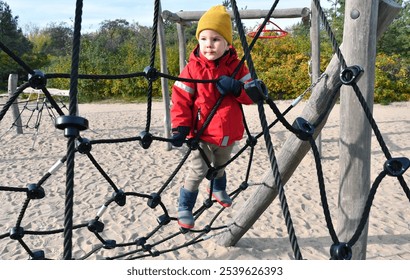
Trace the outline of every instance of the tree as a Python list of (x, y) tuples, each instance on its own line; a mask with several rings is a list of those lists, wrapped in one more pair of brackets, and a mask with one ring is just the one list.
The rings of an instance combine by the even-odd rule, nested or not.
[[(47, 59), (45, 55), (33, 52), (33, 45), (28, 38), (25, 37), (22, 31), (18, 26), (18, 16), (13, 16), (10, 7), (6, 2), (0, 1), (0, 41), (5, 45), (16, 55), (21, 58), (28, 65), (34, 69), (38, 69), (47, 63)], [(0, 89), (6, 89), (9, 74), (14, 73), (18, 74), (20, 82), (26, 80), (27, 80), (27, 73), (13, 60), (4, 52), (0, 50)]]
[[(31, 51), (32, 45), (28, 39), (23, 36), (22, 30), (18, 26), (18, 16), (13, 16), (10, 8), (8, 4), (0, 0), (0, 39), (3, 44), (13, 51), (16, 55), (21, 56)], [(7, 86), (8, 77), (10, 73), (16, 73), (20, 75), (23, 75), (22, 69), (4, 52), (0, 51), (0, 88), (4, 90)]]
[(73, 31), (70, 27), (66, 27), (66, 23), (55, 24), (57, 23), (52, 23), (46, 27), (42, 32), (44, 36), (48, 39), (42, 49), (42, 52), (46, 53), (50, 55), (58, 56), (62, 56), (71, 54), (72, 48), (72, 41)]
[(401, 54), (403, 58), (410, 58), (410, 0), (398, 0), (397, 2), (401, 4), (403, 8), (397, 17), (389, 27), (381, 39), (379, 40), (378, 47), (379, 52), (382, 52), (389, 55), (394, 54)]

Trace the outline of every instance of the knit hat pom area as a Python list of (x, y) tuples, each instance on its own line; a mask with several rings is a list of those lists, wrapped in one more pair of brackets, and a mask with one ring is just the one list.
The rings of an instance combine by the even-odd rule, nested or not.
[(198, 23), (198, 26), (196, 32), (196, 38), (199, 39), (199, 35), (201, 31), (209, 29), (217, 32), (226, 39), (229, 45), (232, 45), (232, 25), (230, 16), (226, 9), (223, 5), (218, 5), (211, 7), (208, 11), (203, 14)]

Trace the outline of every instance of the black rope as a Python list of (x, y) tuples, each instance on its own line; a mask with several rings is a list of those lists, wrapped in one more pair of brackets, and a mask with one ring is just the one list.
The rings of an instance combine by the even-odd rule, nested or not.
[[(292, 248), (296, 259), (303, 259), (297, 240), (293, 225), (292, 219), (289, 210), (283, 184), (277, 163), (271, 138), (267, 123), (263, 105), (263, 100), (258, 102), (259, 118), (262, 126), (265, 142), (268, 152), (272, 170), (275, 181), (275, 184), (278, 188), (278, 193), (281, 205), (282, 210), (287, 228)], [(235, 19), (236, 24), (237, 24), (241, 41), (244, 51), (247, 55), (246, 59), (251, 76), (255, 81), (257, 78), (255, 68), (251, 57), (249, 48), (246, 40), (244, 31), (237, 6), (236, 1), (232, 0), (231, 3)], [(276, 0), (273, 5), (273, 11), (279, 1)]]
[(29, 67), (21, 58), (16, 55), (5, 45), (0, 41), (0, 48), (10, 57), (15, 61), (27, 72), (31, 74), (35, 73), (34, 72), (34, 70)]
[[(74, 184), (75, 148), (75, 137), (69, 137), (67, 144), (67, 152), (66, 195), (65, 207), (64, 232), (64, 254), (63, 258), (66, 260), (72, 260), (72, 245), (73, 215)], [(78, 87), (78, 75), (81, 34), (81, 26), (83, 2), (82, 0), (77, 0), (76, 3), (74, 29), (73, 46), (71, 72), (70, 78), (70, 93), (69, 114), (74, 117), (77, 113), (77, 109), (78, 103), (77, 99)]]
[(391, 155), (384, 141), (380, 131), (378, 127), (366, 102), (362, 94), (360, 89), (355, 82), (354, 84), (353, 82), (352, 86), (359, 101), (370, 124), (373, 130), (381, 148), (384, 154), (387, 159), (391, 159)]
[(332, 48), (334, 53), (336, 53), (337, 56), (341, 65), (342, 69), (346, 68), (346, 62), (342, 54), (334, 34), (332, 30), (324, 12), (320, 4), (320, 0), (313, 0), (316, 7), (318, 11), (318, 13), (329, 37), (332, 44)]
[(17, 90), (13, 93), (12, 94), (0, 112), (0, 121), (2, 120), (9, 109), (12, 105), (17, 99), (20, 94), (28, 87), (29, 87), (29, 83), (28, 82), (17, 88)]

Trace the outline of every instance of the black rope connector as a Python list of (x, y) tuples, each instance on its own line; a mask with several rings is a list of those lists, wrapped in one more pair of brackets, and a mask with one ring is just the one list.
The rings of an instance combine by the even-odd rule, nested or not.
[(161, 199), (160, 195), (156, 193), (152, 193), (150, 198), (147, 203), (148, 206), (153, 209), (158, 206), (161, 201)]
[(10, 234), (10, 238), (14, 240), (19, 240), (23, 238), (24, 236), (24, 228), (22, 227), (13, 227), (12, 229), (11, 227)]
[(103, 247), (106, 249), (114, 249), (116, 246), (116, 241), (114, 240), (106, 240), (104, 243)]
[(45, 252), (42, 250), (37, 250), (32, 252), (31, 260), (45, 260)]
[(77, 139), (76, 144), (76, 148), (78, 152), (82, 154), (86, 154), (90, 153), (91, 149), (92, 149), (92, 145), (89, 139), (85, 138), (80, 138), (82, 139)]
[(156, 250), (152, 251), (150, 251), (150, 255), (153, 257), (158, 257), (160, 254), (160, 252)]
[(44, 189), (36, 184), (29, 184), (27, 187), (28, 191), (27, 194), (28, 198), (33, 199), (41, 199), (45, 197), (45, 193)]
[(357, 65), (355, 65), (353, 66), (347, 67), (341, 71), (340, 75), (340, 79), (342, 83), (346, 85), (350, 85), (354, 82), (357, 82), (358, 80), (361, 76), (364, 71), (362, 67)]
[(331, 245), (330, 250), (331, 259), (334, 260), (351, 260), (352, 256), (352, 249), (350, 245), (342, 242), (342, 243), (335, 244)]
[(123, 206), (126, 204), (126, 197), (125, 193), (121, 190), (116, 191), (113, 195), (114, 201), (118, 204), (116, 205)]
[(64, 129), (64, 135), (67, 137), (76, 137), (79, 135), (79, 131), (82, 131), (88, 129), (88, 120), (84, 118), (77, 116), (68, 115), (68, 116), (63, 115), (58, 117), (55, 122), (55, 127), (62, 130)]
[(253, 136), (249, 136), (246, 141), (247, 144), (251, 147), (255, 147), (257, 144), (257, 138)]
[(206, 233), (209, 233), (212, 229), (210, 225), (207, 225), (205, 226), (203, 231)]
[(157, 69), (153, 67), (149, 66), (148, 66), (144, 68), (144, 70), (145, 76), (148, 81), (154, 81), (159, 78), (159, 73)]
[(148, 244), (144, 245), (146, 244), (142, 245), (142, 249), (146, 252), (150, 252), (151, 251), (153, 246), (150, 244)]
[(180, 228), (180, 232), (183, 234), (185, 234), (189, 232), (191, 230), (181, 227)]
[(314, 126), (304, 119), (301, 117), (297, 117), (292, 126), (296, 129), (296, 136), (300, 139), (304, 141), (308, 140), (309, 139), (313, 136), (315, 128), (314, 127)]
[(215, 169), (217, 168), (212, 167), (208, 169), (206, 176), (207, 179), (211, 181), (211, 180), (215, 179), (218, 173), (219, 172)]
[(239, 188), (241, 189), (239, 190), (243, 190), (242, 191), (247, 189), (249, 186), (249, 184), (245, 181), (243, 182), (242, 182)]
[(30, 86), (35, 89), (41, 89), (45, 87), (47, 83), (47, 79), (45, 75), (42, 71), (38, 70), (34, 70), (34, 72), (33, 74), (29, 74), (28, 81)]
[(401, 158), (392, 158), (386, 161), (384, 165), (384, 169), (387, 173), (388, 175), (396, 177), (403, 175), (409, 167), (410, 165), (410, 161), (409, 159), (404, 157), (399, 157)]
[(89, 231), (94, 232), (92, 233), (97, 233), (102, 232), (104, 228), (104, 224), (101, 222), (95, 219), (94, 219), (89, 222), (87, 227)]
[(211, 199), (210, 200), (209, 198), (205, 200), (203, 204), (208, 210), (211, 206), (212, 208), (213, 203)]
[(171, 219), (167, 214), (165, 214), (161, 215), (161, 216), (157, 218), (157, 223), (158, 221), (159, 225), (166, 225), (170, 223)]
[(248, 96), (251, 98), (254, 103), (256, 103), (262, 100), (267, 100), (268, 98), (268, 92), (265, 84), (261, 80), (257, 79), (245, 84), (244, 88)]
[(141, 237), (143, 238), (140, 238), (136, 240), (136, 244), (137, 246), (141, 246), (145, 245), (145, 244), (147, 240), (145, 237)]
[(144, 149), (148, 149), (153, 141), (153, 139), (152, 134), (146, 131), (142, 131), (139, 136), (140, 136), (140, 142), (139, 140), (141, 147), (143, 147)]
[(199, 147), (199, 143), (198, 139), (192, 138), (191, 138), (187, 140), (187, 145), (190, 149), (191, 150), (197, 150)]

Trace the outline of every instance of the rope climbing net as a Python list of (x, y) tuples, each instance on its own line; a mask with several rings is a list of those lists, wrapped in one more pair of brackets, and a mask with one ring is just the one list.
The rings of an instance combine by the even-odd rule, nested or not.
[[(43, 95), (41, 91), (32, 92), (30, 91), (25, 99), (26, 100), (17, 101), (13, 104), (18, 106), (19, 109), (16, 118), (12, 122), (9, 127), (5, 132), (0, 134), (0, 139), (13, 128), (21, 129), (21, 133), (23, 133), (23, 128), (28, 129), (34, 130), (32, 146), (31, 149), (34, 149), (37, 137), (40, 131), (40, 126), (42, 122), (44, 113), (48, 113), (47, 114), (50, 120), (54, 122), (57, 117), (57, 115), (53, 108), (48, 101), (47, 97)], [(69, 111), (63, 99), (54, 97), (57, 104), (59, 104), (60, 108), (67, 112)], [(2, 107), (5, 105), (0, 102), (0, 106)]]
[[(86, 259), (99, 253), (104, 254), (104, 259), (137, 259), (158, 256), (196, 244), (229, 230), (229, 224), (221, 224), (218, 218), (225, 208), (212, 211), (212, 216), (205, 225), (193, 230), (185, 230), (178, 227), (173, 212), (176, 205), (168, 205), (163, 198), (167, 194), (176, 193), (173, 181), (183, 168), (191, 152), (201, 148), (198, 144), (199, 137), (218, 109), (223, 97), (218, 100), (197, 137), (184, 141), (187, 148), (180, 161), (172, 168), (165, 181), (151, 179), (142, 187), (135, 187), (131, 182), (125, 190), (118, 187), (122, 178), (111, 178), (103, 163), (99, 163), (93, 152), (99, 145), (117, 145), (137, 142), (140, 147), (126, 150), (119, 148), (120, 153), (141, 153), (141, 159), (147, 151), (153, 149), (153, 143), (158, 142), (170, 143), (171, 139), (156, 135), (152, 127), (152, 86), (159, 78), (186, 81), (177, 77), (162, 73), (154, 67), (157, 38), (157, 28), (160, 6), (160, 0), (154, 0), (154, 12), (150, 58), (150, 65), (145, 67), (142, 72), (120, 75), (90, 75), (78, 73), (82, 8), (82, 1), (76, 0), (71, 74), (45, 74), (39, 70), (33, 70), (0, 41), (0, 48), (5, 52), (30, 74), (29, 81), (17, 88), (4, 105), (0, 113), (0, 122), (4, 117), (8, 110), (25, 88), (30, 86), (36, 89), (41, 89), (50, 105), (56, 111), (55, 128), (62, 130), (67, 141), (66, 155), (58, 159), (37, 182), (26, 182), (24, 187), (7, 186), (1, 185), (0, 191), (7, 194), (8, 199), (13, 194), (25, 196), (16, 221), (8, 228), (0, 228), (0, 240), (8, 239), (19, 244), (31, 259), (47, 259), (47, 249), (30, 249), (28, 237), (32, 244), (35, 236), (51, 236), (63, 234), (63, 259)], [(294, 228), (281, 176), (276, 159), (270, 131), (273, 126), (279, 123), (301, 140), (309, 142), (315, 159), (322, 205), (327, 227), (332, 241), (330, 253), (330, 259), (351, 259), (352, 247), (358, 240), (367, 222), (374, 197), (381, 182), (387, 175), (396, 177), (406, 196), (410, 201), (410, 192), (403, 176), (410, 164), (406, 157), (393, 158), (389, 151), (356, 82), (363, 71), (360, 66), (347, 66), (320, 5), (319, 1), (314, 1), (331, 40), (334, 52), (340, 61), (341, 70), (340, 81), (335, 88), (326, 110), (313, 124), (299, 116), (291, 125), (285, 117), (303, 96), (325, 77), (325, 73), (285, 110), (281, 112), (276, 104), (268, 95), (268, 90), (262, 81), (258, 79), (252, 60), (251, 51), (256, 41), (275, 9), (279, 1), (275, 1), (261, 26), (253, 37), (252, 42), (248, 45), (235, 0), (231, 1), (235, 21), (245, 55), (241, 61), (241, 65), (246, 61), (253, 81), (245, 85), (246, 92), (257, 105), (262, 131), (252, 136), (244, 117), (246, 137), (244, 144), (232, 158), (222, 166), (212, 166), (206, 158), (209, 168), (207, 179), (212, 180), (219, 169), (228, 166), (248, 151), (249, 158), (243, 182), (229, 194), (235, 201), (251, 187), (249, 180), (255, 150), (259, 139), (263, 137), (269, 159), (269, 167), (273, 174), (292, 249), (295, 259), (303, 259)], [(383, 169), (372, 185), (360, 223), (354, 235), (346, 242), (340, 242), (333, 225), (327, 199), (320, 157), (314, 138), (315, 129), (323, 123), (337, 97), (337, 93), (342, 85), (352, 87), (366, 115), (386, 159), (383, 165)], [(125, 79), (137, 77), (145, 78), (148, 82), (146, 120), (145, 128), (137, 135), (122, 138), (90, 139), (83, 136), (89, 128), (88, 120), (78, 114), (77, 87), (79, 79)], [(110, 190), (93, 218), (87, 219), (80, 217), (82, 221), (75, 223), (74, 179), (92, 180), (96, 178), (76, 178), (76, 154), (84, 155), (104, 179)], [(62, 228), (31, 229), (29, 223), (25, 226), (24, 219), (32, 204), (43, 206), (38, 202), (47, 199), (46, 191), (48, 183), (64, 165), (66, 169), (64, 219)], [(67, 116), (47, 89), (47, 80), (54, 78), (70, 78), (69, 112)], [(102, 219), (109, 209), (113, 220), (123, 216), (130, 220), (135, 231), (129, 239), (121, 241), (115, 239)], [(86, 231), (96, 238), (87, 240), (95, 246), (88, 251), (78, 250), (77, 254), (73, 255), (73, 238), (84, 238), (85, 234), (78, 231)], [(210, 193), (202, 205), (193, 211), (195, 218), (204, 217), (215, 204)], [(265, 111), (265, 103), (271, 110), (277, 119), (268, 125)], [(156, 220), (150, 224), (144, 224), (139, 217), (148, 213)], [(195, 83), (214, 83), (218, 80), (187, 80)], [(163, 230), (170, 227), (175, 230), (170, 233)], [(133, 172), (144, 172), (144, 168)], [(121, 230), (120, 226), (112, 230)]]

